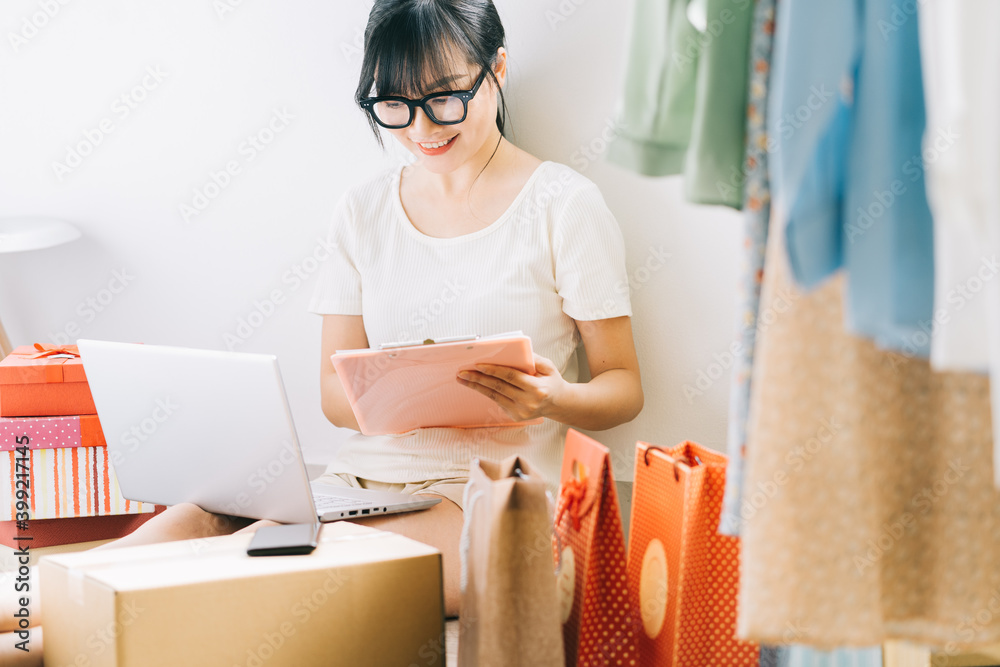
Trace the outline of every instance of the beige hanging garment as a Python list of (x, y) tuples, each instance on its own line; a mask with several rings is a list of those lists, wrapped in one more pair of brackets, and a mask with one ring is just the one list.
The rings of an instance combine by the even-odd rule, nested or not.
[(745, 520), (738, 631), (741, 637), (769, 643), (813, 644), (822, 647), (874, 646), (890, 636), (934, 644), (1000, 641), (1000, 497), (992, 483), (992, 444), (988, 379), (979, 375), (931, 372), (928, 362), (878, 350), (872, 342), (845, 334), (841, 302), (846, 278), (841, 273), (806, 295), (792, 287), (785, 257), (780, 215), (775, 215), (767, 255), (751, 401), (747, 470), (741, 514)]

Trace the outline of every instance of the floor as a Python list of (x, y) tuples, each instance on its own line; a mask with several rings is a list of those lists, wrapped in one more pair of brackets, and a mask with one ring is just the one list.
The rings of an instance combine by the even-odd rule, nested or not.
[(446, 665), (457, 665), (459, 630), (459, 621), (455, 619), (446, 622), (445, 636), (446, 652)]

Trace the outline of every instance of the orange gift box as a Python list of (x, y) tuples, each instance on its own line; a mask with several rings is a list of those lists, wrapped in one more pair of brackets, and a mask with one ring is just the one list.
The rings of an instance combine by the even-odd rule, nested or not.
[(77, 346), (69, 345), (60, 347), (37, 344), (33, 346), (19, 346), (0, 362), (0, 417), (84, 415), (94, 415), (96, 411)]
[(641, 442), (637, 443), (628, 564), (629, 595), (641, 618), (637, 633), (642, 666), (671, 667), (703, 666), (722, 667), (758, 667), (759, 646), (736, 638), (737, 603), (740, 550), (739, 538), (718, 534), (728, 457), (689, 441), (672, 448), (661, 448)]
[(566, 667), (628, 666), (639, 664), (635, 634), (639, 617), (629, 599), (626, 577), (627, 568), (624, 535), (608, 448), (574, 429), (569, 429), (566, 437), (555, 522), (557, 559), (559, 566), (557, 582), (560, 597)]

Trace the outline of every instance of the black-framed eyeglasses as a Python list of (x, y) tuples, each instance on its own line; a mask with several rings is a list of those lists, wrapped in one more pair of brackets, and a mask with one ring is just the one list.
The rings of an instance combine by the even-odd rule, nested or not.
[(365, 98), (360, 101), (360, 105), (366, 110), (379, 125), (389, 129), (400, 129), (409, 126), (413, 120), (415, 108), (420, 107), (432, 122), (442, 125), (451, 125), (463, 122), (467, 115), (468, 102), (473, 99), (485, 78), (488, 70), (483, 69), (471, 90), (459, 91), (443, 91), (430, 94), (418, 100), (412, 100), (399, 96), (381, 96)]

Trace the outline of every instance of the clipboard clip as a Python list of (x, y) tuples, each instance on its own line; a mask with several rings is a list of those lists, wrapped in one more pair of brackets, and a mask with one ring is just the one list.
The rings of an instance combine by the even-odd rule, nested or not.
[(423, 340), (398, 342), (392, 343), (383, 343), (379, 345), (379, 349), (382, 350), (433, 344), (457, 342), (478, 340), (481, 336), (477, 335), (469, 335), (467, 336), (462, 336), (444, 337), (436, 339), (429, 338)]

